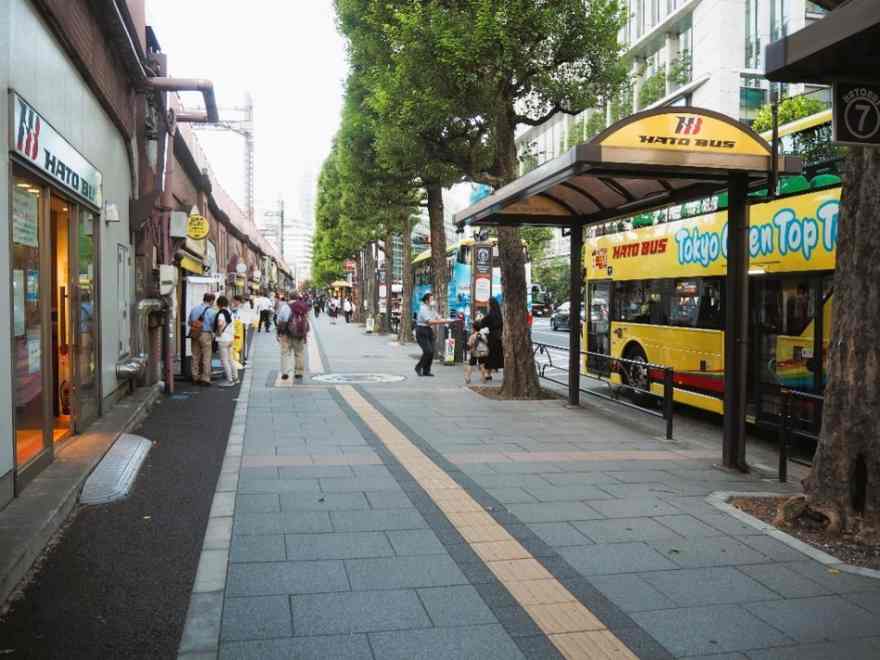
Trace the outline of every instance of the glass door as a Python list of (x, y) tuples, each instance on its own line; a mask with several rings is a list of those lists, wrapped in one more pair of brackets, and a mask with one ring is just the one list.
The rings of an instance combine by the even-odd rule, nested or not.
[(14, 400), (15, 404), (16, 466), (20, 468), (32, 462), (50, 448), (46, 426), (45, 389), (46, 382), (43, 377), (43, 336), (46, 323), (41, 302), (41, 260), (48, 255), (43, 254), (45, 193), (41, 185), (30, 178), (16, 174), (12, 180), (12, 279), (13, 313), (12, 335)]
[[(610, 331), (610, 307), (611, 281), (588, 282), (588, 307), (589, 311), (586, 316), (587, 324), (587, 351), (604, 355), (610, 355), (611, 350)], [(588, 371), (607, 376), (611, 373), (609, 358), (594, 356), (588, 356)]]
[(71, 242), (71, 261), (75, 277), (70, 286), (73, 293), (71, 309), (74, 332), (73, 343), (73, 386), (74, 430), (80, 434), (99, 414), (99, 396), (97, 359), (98, 333), (97, 268), (96, 256), (98, 217), (92, 212), (80, 207), (77, 217), (75, 236)]
[(50, 338), (52, 367), (51, 416), (53, 442), (59, 442), (71, 434), (73, 417), (73, 325), (71, 321), (71, 235), (72, 205), (61, 197), (51, 193), (50, 216), (52, 261), (50, 270), (51, 280), (51, 333)]

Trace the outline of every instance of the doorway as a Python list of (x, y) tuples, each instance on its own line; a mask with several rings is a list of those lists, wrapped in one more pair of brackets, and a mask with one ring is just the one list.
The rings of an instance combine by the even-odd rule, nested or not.
[(12, 182), (12, 326), (14, 363), (13, 382), (15, 401), (15, 452), (18, 489), (51, 461), (56, 444), (83, 430), (99, 413), (97, 286), (97, 216), (89, 210), (74, 204), (22, 170), (15, 167)]

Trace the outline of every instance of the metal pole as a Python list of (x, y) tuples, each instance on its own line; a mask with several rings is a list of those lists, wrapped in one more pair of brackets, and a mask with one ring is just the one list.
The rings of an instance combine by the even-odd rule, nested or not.
[(579, 223), (571, 229), (570, 240), (570, 274), (569, 359), (569, 404), (574, 405), (579, 405), (580, 381), (581, 340), (580, 309), (582, 299), (583, 275), (582, 253), (583, 249), (583, 226)]
[(768, 197), (773, 200), (777, 195), (778, 174), (779, 139), (778, 130), (778, 111), (779, 107), (778, 98), (778, 90), (774, 88), (771, 91), (772, 134), (772, 160), (770, 177), (768, 183)]
[(664, 415), (666, 422), (666, 440), (673, 440), (673, 416), (674, 412), (673, 371), (670, 367), (664, 370)]
[(732, 174), (729, 179), (729, 194), (726, 289), (725, 296), (724, 383), (723, 465), (727, 467), (747, 471), (745, 451), (745, 426), (748, 335), (748, 233), (747, 178), (740, 174)]
[(780, 429), (779, 440), (780, 444), (779, 451), (778, 477), (780, 482), (785, 483), (787, 480), (787, 469), (791, 413), (791, 397), (789, 391), (782, 391), (782, 411), (780, 423)]

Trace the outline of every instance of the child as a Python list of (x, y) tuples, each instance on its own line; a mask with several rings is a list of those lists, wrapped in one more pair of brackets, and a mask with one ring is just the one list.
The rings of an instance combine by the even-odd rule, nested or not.
[(488, 328), (480, 330), (478, 322), (474, 322), (472, 333), (468, 338), (467, 345), (469, 356), (469, 361), (465, 368), (465, 380), (466, 384), (470, 384), (473, 367), (479, 365), (482, 378), (485, 383), (487, 379), (485, 367), (485, 360), (489, 353), (488, 344)]

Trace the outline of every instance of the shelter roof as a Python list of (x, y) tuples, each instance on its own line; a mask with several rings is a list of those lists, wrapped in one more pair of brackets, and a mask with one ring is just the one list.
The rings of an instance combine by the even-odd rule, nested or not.
[(876, 0), (852, 0), (843, 4), (829, 0), (823, 5), (833, 10), (822, 19), (789, 36), (768, 45), (766, 51), (766, 76), (772, 81), (821, 83), (844, 82), (869, 84), (880, 83), (880, 51), (876, 48), (880, 37), (880, 3)]
[[(691, 107), (664, 107), (633, 115), (613, 125), (586, 143), (578, 145), (558, 158), (544, 164), (457, 214), (454, 221), (459, 225), (538, 225), (563, 227), (601, 222), (709, 195), (727, 187), (731, 174), (743, 174), (754, 187), (765, 181), (772, 166), (772, 149), (767, 142), (748, 127), (714, 111)], [(779, 173), (800, 173), (801, 166), (798, 158), (784, 156), (777, 159)]]

